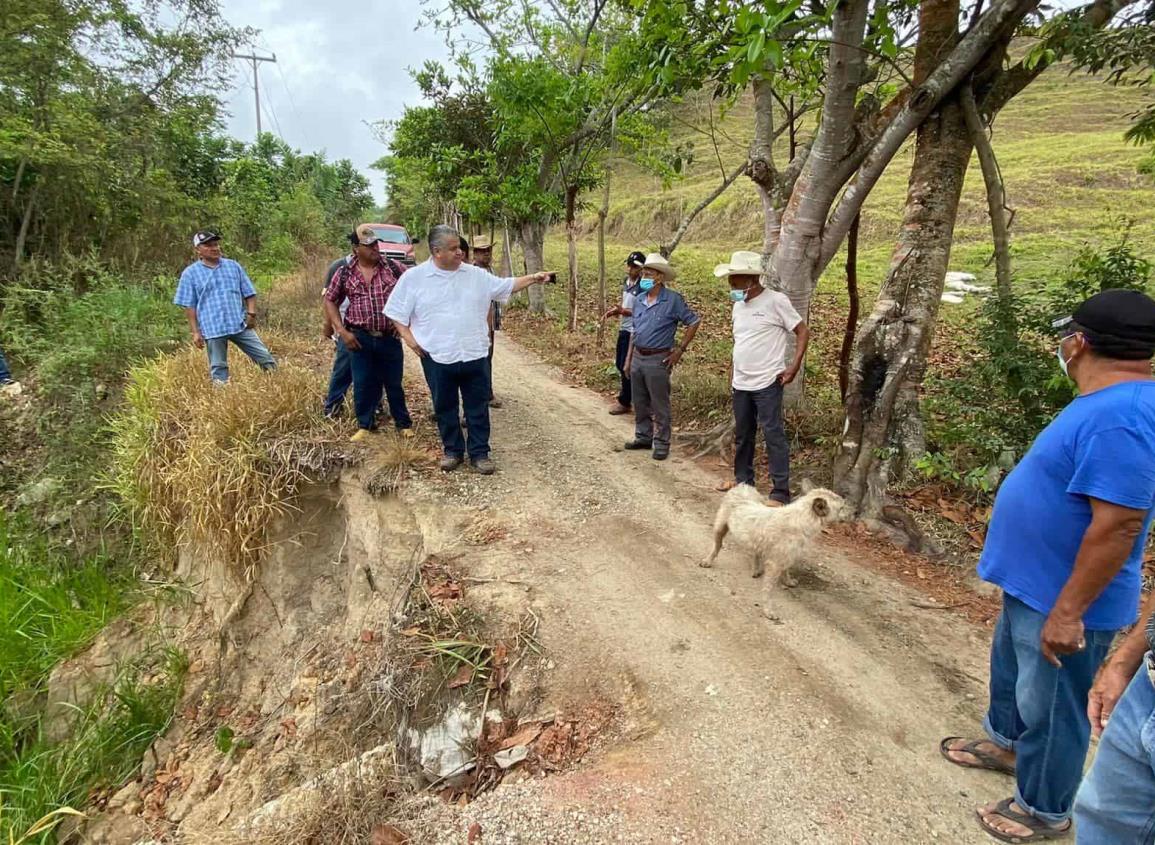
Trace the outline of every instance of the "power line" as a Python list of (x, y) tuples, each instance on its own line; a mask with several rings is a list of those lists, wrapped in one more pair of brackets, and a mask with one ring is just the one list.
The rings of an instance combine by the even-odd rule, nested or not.
[(255, 54), (238, 54), (234, 52), (232, 56), (238, 59), (249, 60), (252, 64), (252, 73), (256, 110), (256, 129), (258, 139), (261, 133), (261, 108), (258, 73), (258, 62), (267, 62), (276, 63), (276, 57), (274, 53), (271, 57), (259, 56)]

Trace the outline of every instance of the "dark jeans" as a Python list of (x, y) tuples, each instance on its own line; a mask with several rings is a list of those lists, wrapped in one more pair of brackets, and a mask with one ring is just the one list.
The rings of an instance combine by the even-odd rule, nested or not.
[(0, 384), (6, 383), (12, 380), (12, 376), (2, 350), (0, 350)]
[(392, 336), (374, 337), (364, 330), (351, 328), (361, 348), (349, 351), (354, 391), (354, 408), (360, 429), (371, 429), (376, 427), (375, 415), (384, 390), (394, 422), (398, 430), (412, 428), (412, 422), (407, 406), (402, 382), (404, 353), (400, 339)]
[(620, 376), (621, 385), (617, 400), (620, 405), (627, 408), (631, 407), (632, 399), (630, 376), (625, 367), (632, 333), (620, 329), (617, 342), (615, 364)]
[(769, 498), (785, 503), (790, 502), (789, 479), (789, 445), (784, 426), (782, 410), (783, 386), (776, 383), (758, 391), (731, 390), (735, 423), (735, 445), (734, 476), (737, 483), (755, 485), (754, 461), (758, 429), (762, 431), (765, 440), (773, 489)]
[(1057, 825), (1069, 818), (1082, 775), (1091, 732), (1087, 712), (1088, 695), (1096, 673), (1109, 650), (1115, 631), (1085, 631), (1086, 649), (1061, 657), (1062, 668), (1054, 667), (1041, 653), (1040, 638), (1046, 616), (1013, 597), (1004, 593), (1003, 609), (993, 635), (990, 666), (990, 706), (983, 725), (994, 744), (1016, 751), (1016, 803), (1044, 821)]
[(351, 356), (343, 341), (338, 337), (335, 341), (335, 352), (331, 376), (327, 395), (324, 402), (324, 412), (327, 417), (333, 414), (342, 406), (346, 394), (353, 381), (351, 362)]
[(492, 364), (493, 360), (495, 341), (494, 334), (491, 330), (489, 337), (489, 349), (486, 364), (487, 368), (488, 388), (488, 398), (491, 402), (495, 397), (493, 387)]
[[(426, 356), (421, 359), (427, 381), (430, 385), (439, 432), (445, 454), (460, 457), (467, 453), (471, 461), (489, 457), (490, 420), (488, 403), (490, 382), (487, 358), (449, 364), (440, 364)], [(459, 394), (468, 428), (468, 444), (462, 431), (459, 406)]]

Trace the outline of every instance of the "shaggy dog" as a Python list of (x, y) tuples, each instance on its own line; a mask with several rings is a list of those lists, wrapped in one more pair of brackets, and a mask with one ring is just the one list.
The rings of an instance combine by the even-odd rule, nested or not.
[(807, 556), (814, 538), (826, 524), (841, 518), (845, 507), (843, 498), (830, 490), (818, 488), (806, 493), (787, 506), (769, 507), (758, 491), (750, 485), (738, 485), (725, 495), (717, 513), (714, 525), (714, 547), (708, 558), (700, 563), (703, 568), (712, 566), (728, 533), (753, 555), (752, 575), (756, 578), (763, 576), (768, 564), (771, 569), (769, 583), (774, 584), (780, 576)]

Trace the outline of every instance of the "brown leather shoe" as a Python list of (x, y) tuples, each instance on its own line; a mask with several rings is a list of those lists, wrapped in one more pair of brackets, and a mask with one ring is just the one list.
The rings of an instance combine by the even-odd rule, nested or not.
[(609, 410), (608, 413), (615, 416), (628, 414), (632, 412), (632, 407), (624, 406), (616, 402)]

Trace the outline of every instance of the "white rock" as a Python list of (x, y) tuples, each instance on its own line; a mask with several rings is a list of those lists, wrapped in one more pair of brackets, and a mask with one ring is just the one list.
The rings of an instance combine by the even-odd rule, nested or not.
[(501, 769), (507, 769), (526, 759), (529, 753), (529, 746), (519, 745), (497, 752), (494, 756), (494, 760)]
[(976, 276), (970, 273), (959, 271), (949, 271), (944, 275), (948, 286), (953, 282), (969, 283), (976, 281)]
[(941, 296), (941, 302), (949, 304), (961, 304), (964, 300), (964, 295), (959, 293), (951, 292), (944, 292)]

